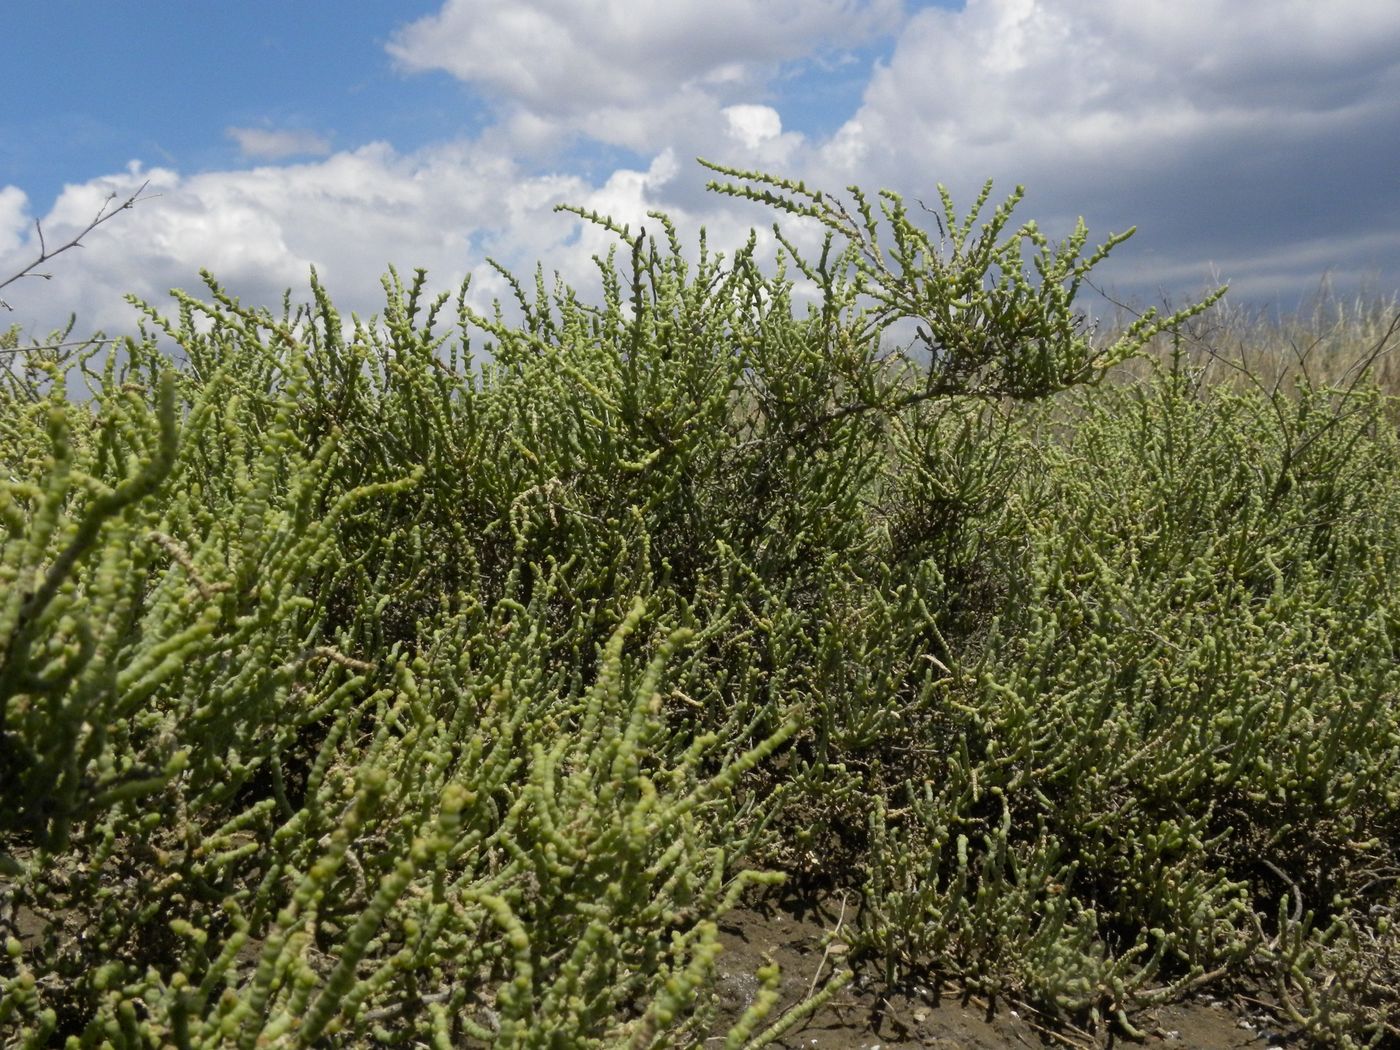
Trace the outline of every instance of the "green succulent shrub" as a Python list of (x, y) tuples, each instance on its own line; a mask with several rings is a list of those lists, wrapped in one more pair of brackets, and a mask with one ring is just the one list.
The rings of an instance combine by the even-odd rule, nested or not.
[(1397, 736), (1394, 672), (1395, 434), (1386, 397), (1360, 386), (1244, 394), (1196, 382), (1180, 360), (1135, 386), (1100, 381), (1217, 299), (1097, 339), (1074, 304), (1082, 282), (1126, 234), (1087, 254), (1083, 225), (1059, 245), (1011, 217), (1019, 191), (977, 226), (991, 188), (960, 218), (946, 194), (933, 233), (892, 193), (841, 200), (765, 174), (717, 168), (716, 189), (822, 225), (826, 241), (813, 260), (784, 239), (776, 271), (759, 264), (756, 237), (726, 258), (701, 243), (693, 257), (663, 214), (650, 234), (580, 212), (618, 235), (596, 304), (538, 270), (532, 290), (510, 277), (518, 321), (388, 274), (382, 315), (343, 318), (313, 274), (309, 303), (245, 307), (214, 281), (168, 318), (140, 302), (141, 330), (117, 346), (32, 351), (0, 381), (0, 928), (0, 1032), (20, 1046), (485, 1045), (526, 1047), (764, 1045), (851, 978), (844, 969), (787, 1016), (774, 1016), (774, 973), (743, 1016), (720, 1020), (713, 990), (718, 920), (744, 896), (783, 881), (856, 889), (863, 903), (851, 945), (893, 982), (920, 971), (1024, 999), (1068, 1020), (1130, 1012), (1207, 983), (1263, 979), (1318, 1041), (1361, 1041), (1391, 1032), (1381, 991), (1395, 971)]

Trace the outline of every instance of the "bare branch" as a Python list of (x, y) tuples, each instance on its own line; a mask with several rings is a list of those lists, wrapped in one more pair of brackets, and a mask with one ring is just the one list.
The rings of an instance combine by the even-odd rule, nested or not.
[(123, 341), (125, 337), (116, 338), (82, 339), (49, 344), (9, 347), (0, 347), (0, 355), (17, 354), (38, 351), (49, 351), (69, 348), (77, 346), (98, 346), (118, 343)]
[[(53, 276), (48, 273), (35, 273), (35, 268), (52, 258), (71, 248), (81, 247), (81, 240), (99, 226), (121, 212), (130, 208), (140, 201), (152, 198), (140, 196), (149, 184), (149, 179), (120, 204), (109, 210), (109, 205), (118, 195), (114, 192), (109, 194), (94, 219), (72, 239), (51, 251), (48, 249), (40, 220), (36, 219), (35, 224), (40, 246), (39, 257), (16, 273), (0, 282), (2, 288), (24, 277), (37, 277), (48, 281)], [(11, 306), (4, 300), (0, 298), (0, 308), (12, 310)]]

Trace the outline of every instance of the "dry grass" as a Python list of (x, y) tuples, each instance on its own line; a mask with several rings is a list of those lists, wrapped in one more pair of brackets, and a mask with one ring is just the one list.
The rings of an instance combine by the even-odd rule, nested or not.
[[(1128, 363), (1115, 372), (1119, 378), (1142, 378), (1157, 366), (1170, 364), (1176, 354), (1203, 384), (1270, 390), (1290, 389), (1298, 379), (1317, 389), (1346, 389), (1371, 381), (1390, 397), (1400, 393), (1400, 294), (1336, 298), (1324, 287), (1312, 302), (1296, 313), (1280, 315), (1270, 310), (1234, 304), (1227, 297), (1182, 326), (1177, 333), (1161, 333), (1150, 343), (1143, 358)], [(1132, 318), (1125, 313), (1100, 333), (1104, 343), (1112, 342)]]

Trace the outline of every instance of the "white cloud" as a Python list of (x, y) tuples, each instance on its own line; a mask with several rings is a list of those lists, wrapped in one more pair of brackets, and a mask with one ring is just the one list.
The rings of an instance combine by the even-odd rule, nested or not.
[(859, 108), (819, 150), (802, 175), (829, 187), (856, 181), (925, 196), (939, 180), (950, 185), (959, 203), (968, 204), (983, 180), (995, 176), (1001, 193), (1022, 182), (1030, 191), (1023, 211), (1065, 231), (1081, 211), (1099, 235), (1137, 222), (1142, 234), (1108, 265), (1152, 249), (1179, 262), (1196, 259), (1203, 284), (1211, 256), (1258, 260), (1271, 249), (1300, 267), (1308, 257), (1289, 245), (1325, 233), (1358, 238), (1377, 222), (1376, 207), (1388, 210), (1391, 223), (1400, 217), (1372, 173), (1395, 164), (1392, 142), (1400, 140), (1400, 25), (1393, 2), (1337, 0), (1324, 6), (1302, 0), (1147, 0), (1129, 5), (1105, 0), (969, 0), (962, 12), (928, 7), (909, 19), (888, 62), (877, 67)]
[(749, 149), (756, 149), (764, 143), (777, 137), (782, 133), (781, 115), (773, 108), (765, 105), (745, 105), (729, 106), (723, 110), (730, 135)]
[(702, 136), (722, 123), (719, 104), (709, 93), (694, 86), (687, 86), (648, 102), (631, 105), (604, 104), (589, 112), (586, 118), (540, 112), (520, 107), (508, 108), (501, 126), (509, 133), (505, 144), (511, 151), (525, 155), (559, 153), (581, 137), (642, 153), (650, 153), (674, 144), (681, 137)]
[(244, 158), (278, 160), (296, 156), (324, 156), (331, 152), (330, 141), (325, 137), (306, 130), (276, 130), (242, 127), (228, 127), (225, 134), (237, 143)]
[(994, 169), (1032, 171), (1065, 164), (1079, 170), (1086, 159), (1119, 171), (1158, 162), (1179, 163), (1182, 151), (1214, 135), (1306, 132), (1315, 119), (1357, 119), (1395, 108), (1377, 67), (1388, 66), (1393, 81), (1400, 47), (1400, 25), (1392, 5), (1371, 0), (1339, 0), (1324, 6), (1297, 0), (1196, 0), (1186, 3), (1155, 0), (1127, 5), (1101, 0), (969, 0), (964, 12), (925, 8), (906, 25), (891, 61), (875, 71), (860, 109), (834, 138), (827, 158), (837, 166), (874, 164), (887, 169), (961, 168), (971, 181)]
[[(579, 205), (661, 238), (661, 228), (646, 213), (663, 209), (675, 221), (687, 250), (693, 251), (701, 224), (709, 230), (711, 250), (729, 254), (744, 241), (755, 218), (747, 208), (710, 195), (697, 195), (698, 207), (676, 201), (704, 182), (706, 171), (665, 149), (640, 168), (619, 168), (593, 184), (573, 175), (526, 174), (486, 139), (400, 154), (381, 142), (311, 163), (184, 176), (167, 169), (139, 169), (67, 187), (43, 222), (47, 235), (68, 237), (82, 228), (112, 191), (124, 196), (149, 179), (148, 199), (87, 236), (84, 251), (68, 253), (52, 262), (53, 282), (36, 282), (11, 298), (15, 320), (40, 337), (78, 310), (76, 334), (132, 332), (138, 316), (122, 297), (129, 292), (168, 312), (167, 290), (179, 287), (202, 299), (201, 268), (210, 270), (228, 292), (250, 305), (275, 307), (289, 287), (296, 302), (306, 299), (308, 271), (314, 265), (341, 312), (366, 317), (384, 307), (380, 277), (392, 262), (405, 277), (425, 266), (431, 290), (453, 290), (470, 273), (472, 304), (485, 312), (495, 297), (510, 305), (510, 290), (485, 258), (494, 258), (530, 285), (530, 274), (542, 262), (547, 276), (556, 270), (587, 299), (598, 295), (599, 279), (593, 256), (603, 257), (616, 245), (624, 268), (627, 249), (608, 231), (553, 209), (560, 203)], [(35, 247), (27, 242), (0, 254), (0, 270)], [(760, 246), (771, 246), (772, 233), (759, 228)]]
[[(515, 265), (521, 255), (544, 255), (568, 236), (573, 220), (550, 212), (554, 202), (583, 198), (587, 187), (580, 179), (556, 176), (526, 177), (494, 151), (449, 145), (403, 156), (382, 143), (312, 163), (185, 176), (165, 169), (136, 170), (65, 188), (43, 223), (51, 242), (81, 230), (112, 190), (125, 195), (149, 179), (148, 200), (87, 236), (83, 252), (68, 253), (52, 262), (53, 281), (28, 286), (10, 298), (20, 322), (41, 330), (79, 307), (79, 329), (131, 330), (135, 314), (120, 299), (127, 291), (159, 303), (172, 286), (200, 293), (199, 269), (208, 268), (235, 294), (252, 304), (276, 304), (286, 287), (303, 296), (310, 267), (314, 265), (340, 304), (366, 313), (382, 308), (379, 277), (391, 262), (406, 270), (427, 266), (441, 288), (455, 283), (474, 266), (486, 271), (477, 242), (499, 237), (513, 249), (505, 260)], [(32, 236), (14, 251), (0, 253), (0, 268), (35, 249)]]
[(514, 101), (535, 112), (556, 115), (620, 105), (644, 105), (682, 85), (698, 82), (717, 84), (744, 80), (751, 67), (802, 57), (825, 41), (857, 39), (894, 25), (900, 6), (895, 0), (675, 0), (662, 4), (639, 4), (616, 0), (447, 0), (440, 11), (401, 28), (389, 43), (390, 53), (408, 70), (442, 69)]
[[(800, 178), (826, 189), (887, 186), (925, 199), (942, 180), (964, 206), (987, 176), (1030, 188), (1022, 213), (1059, 235), (1084, 211), (1097, 238), (1136, 221), (1142, 234), (1113, 257), (1111, 271), (1141, 289), (1198, 290), (1215, 264), (1241, 288), (1304, 289), (1328, 268), (1396, 266), (1400, 205), (1393, 192), (1394, 148), (1400, 129), (1400, 21), (1385, 18), (1389, 3), (1337, 0), (1325, 7), (1291, 0), (1148, 0), (1132, 6), (1104, 0), (970, 0), (963, 11), (922, 8), (905, 21), (888, 62), (877, 64), (858, 107), (828, 136), (802, 135), (768, 88), (796, 62), (810, 71), (822, 53), (898, 23), (896, 0), (679, 0), (667, 5), (625, 5), (619, 0), (449, 0), (436, 15), (407, 25), (390, 46), (403, 69), (443, 69), (493, 93), (497, 118), (474, 139), (402, 153), (382, 142), (304, 162), (192, 175), (138, 168), (67, 188), (42, 222), (51, 240), (83, 228), (110, 192), (128, 193), (148, 177), (158, 196), (91, 234), (85, 250), (54, 261), (55, 280), (6, 288), (19, 321), (38, 330), (80, 306), (79, 329), (131, 330), (134, 315), (119, 299), (126, 290), (157, 300), (172, 286), (198, 291), (197, 269), (207, 267), (248, 303), (275, 304), (287, 286), (300, 296), (314, 264), (342, 309), (368, 313), (381, 308), (380, 275), (388, 264), (428, 268), (435, 287), (447, 288), (470, 272), (478, 306), (505, 287), (483, 260), (489, 254), (525, 277), (539, 260), (589, 294), (593, 254), (606, 254), (614, 238), (551, 209), (567, 201), (652, 230), (649, 209), (669, 212), (690, 244), (704, 224), (712, 249), (730, 252), (754, 225), (765, 244), (773, 214), (756, 205), (706, 194), (696, 156)], [(13, 273), (36, 249), (23, 193), (0, 189), (0, 270)], [(568, 143), (581, 139), (628, 148), (642, 159), (585, 177), (572, 173)], [(802, 246), (809, 234), (783, 223)]]
[(497, 104), (502, 120), (524, 133), (515, 146), (537, 150), (543, 142), (580, 136), (650, 154), (668, 146), (675, 129), (701, 125), (723, 131), (719, 108), (763, 86), (783, 62), (802, 59), (831, 46), (846, 47), (897, 27), (902, 15), (900, 0), (671, 0), (664, 4), (639, 4), (618, 0), (447, 0), (439, 12), (406, 25), (393, 36), (387, 50), (406, 71), (443, 70), (481, 90)]
[[(664, 186), (675, 178), (680, 170), (673, 153), (667, 150), (655, 158), (646, 172), (624, 169), (616, 170), (602, 186), (585, 194), (582, 199), (573, 203), (606, 216), (635, 230), (645, 225), (648, 211), (657, 209), (657, 194)], [(590, 252), (605, 251), (610, 235), (596, 226), (584, 230), (584, 239), (590, 241)]]
[[(0, 256), (19, 248), (26, 228), (32, 223), (28, 214), (28, 197), (22, 190), (14, 186), (0, 187)], [(0, 276), (0, 280), (8, 279), (11, 274), (7, 272)]]

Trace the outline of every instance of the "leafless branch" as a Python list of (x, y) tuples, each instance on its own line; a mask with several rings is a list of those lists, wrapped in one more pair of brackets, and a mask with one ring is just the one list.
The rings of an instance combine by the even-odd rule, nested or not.
[(100, 339), (92, 339), (74, 340), (49, 344), (0, 348), (0, 355), (24, 353), (38, 351), (49, 351), (80, 346), (86, 347), (112, 344), (122, 342), (124, 338), (104, 338)]
[[(148, 180), (121, 203), (109, 211), (109, 204), (118, 197), (114, 190), (106, 199), (94, 219), (72, 239), (52, 250), (48, 249), (40, 220), (36, 219), (35, 224), (40, 246), (40, 253), (36, 259), (16, 273), (0, 282), (2, 288), (24, 277), (35, 277), (51, 280), (52, 274), (34, 272), (36, 267), (63, 252), (75, 247), (81, 247), (81, 240), (103, 223), (142, 200), (151, 198), (140, 196), (149, 184)], [(4, 300), (0, 298), (0, 308), (11, 310), (11, 306)]]

